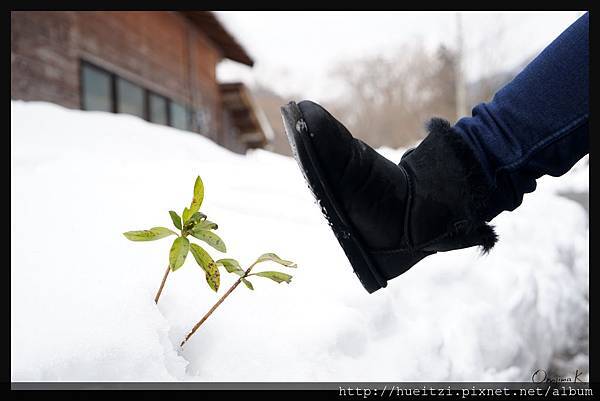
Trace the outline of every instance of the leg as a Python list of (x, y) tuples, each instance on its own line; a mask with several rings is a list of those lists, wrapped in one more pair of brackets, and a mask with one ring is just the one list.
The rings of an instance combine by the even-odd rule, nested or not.
[(494, 189), (486, 214), (488, 221), (504, 210), (512, 211), (521, 204), (524, 193), (533, 192), (537, 186), (535, 180), (543, 175), (559, 176), (565, 173), (589, 151), (588, 119), (589, 114), (589, 15), (587, 12), (559, 36), (517, 76), (508, 84), (498, 91), (491, 102), (479, 104), (473, 109), (472, 117), (459, 119), (454, 128), (473, 149)]
[(503, 210), (513, 210), (521, 203), (523, 194), (535, 190), (535, 179), (544, 174), (561, 175), (588, 152), (589, 79), (588, 18), (587, 13), (568, 29), (510, 83), (500, 90), (491, 102), (474, 108), (472, 117), (462, 119), (453, 127), (442, 119), (432, 119), (428, 126), (429, 135), (414, 149), (405, 153), (398, 165), (384, 158), (365, 143), (353, 137), (347, 129), (321, 106), (309, 101), (289, 104), (282, 109), (286, 131), (296, 158), (311, 188), (361, 283), (370, 292), (386, 286), (387, 281), (403, 273), (424, 258), (434, 253), (480, 245), (485, 253), (494, 246), (497, 236), (488, 222)]

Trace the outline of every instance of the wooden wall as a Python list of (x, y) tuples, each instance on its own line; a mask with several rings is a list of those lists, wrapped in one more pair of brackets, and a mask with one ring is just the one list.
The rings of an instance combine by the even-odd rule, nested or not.
[(216, 79), (216, 65), (222, 57), (220, 50), (190, 21), (178, 12), (65, 12), (11, 11), (11, 99), (50, 101), (71, 108), (81, 108), (79, 73), (81, 58), (119, 75), (143, 87), (204, 112), (204, 126), (201, 133), (219, 143), (223, 142), (222, 124), (223, 116), (219, 88)]

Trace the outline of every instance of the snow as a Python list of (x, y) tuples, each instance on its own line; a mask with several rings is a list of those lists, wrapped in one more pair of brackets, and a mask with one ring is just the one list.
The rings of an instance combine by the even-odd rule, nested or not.
[[(132, 116), (70, 110), (49, 103), (11, 101), (11, 377), (13, 381), (455, 381), (528, 381), (536, 369), (560, 366), (570, 373), (587, 368), (587, 350), (581, 347), (588, 323), (588, 215), (578, 203), (558, 195), (561, 188), (588, 190), (587, 164), (560, 178), (547, 177), (514, 213), (503, 213), (493, 221), (501, 240), (488, 256), (480, 256), (476, 248), (431, 255), (376, 293), (368, 294), (360, 285), (307, 187), (294, 159), (260, 150), (237, 156), (196, 134), (151, 124)], [(246, 266), (266, 251), (297, 262), (299, 269), (280, 269), (295, 275), (290, 286), (254, 277), (255, 292), (240, 285), (181, 350), (177, 345), (191, 328), (237, 278), (223, 272), (218, 295), (211, 291), (191, 256), (183, 267), (169, 276), (158, 307), (152, 301), (166, 266), (171, 239), (135, 244), (121, 236), (124, 231), (171, 225), (168, 210), (181, 211), (190, 201), (194, 178), (200, 174), (207, 190), (202, 210), (219, 225), (218, 232), (228, 246), (228, 254)], [(402, 152), (382, 149), (382, 153), (396, 162)]]

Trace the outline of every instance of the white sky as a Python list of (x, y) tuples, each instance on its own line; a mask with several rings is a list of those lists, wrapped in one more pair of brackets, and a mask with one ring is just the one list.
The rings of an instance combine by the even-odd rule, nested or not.
[[(226, 60), (220, 64), (217, 71), (219, 79), (223, 81), (263, 82), (282, 94), (295, 93), (317, 101), (326, 100), (336, 92), (335, 82), (329, 72), (338, 62), (366, 55), (385, 55), (395, 51), (403, 44), (419, 41), (430, 50), (441, 44), (454, 48), (457, 42), (456, 12), (330, 12), (222, 11), (216, 13), (220, 20), (246, 49), (255, 60), (255, 66), (251, 68)], [(461, 13), (463, 29), (464, 68), (467, 79), (473, 79), (483, 74), (508, 69), (517, 65), (530, 56), (536, 54), (581, 15), (581, 11), (562, 12), (471, 12)]]

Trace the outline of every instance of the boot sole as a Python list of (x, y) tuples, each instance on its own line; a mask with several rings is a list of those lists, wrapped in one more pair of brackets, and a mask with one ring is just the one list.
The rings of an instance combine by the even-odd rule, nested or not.
[(311, 140), (307, 125), (300, 109), (295, 102), (291, 102), (281, 108), (285, 130), (294, 156), (303, 174), (308, 185), (321, 207), (322, 211), (352, 266), (355, 273), (366, 290), (370, 293), (387, 286), (387, 282), (378, 271), (374, 262), (367, 251), (360, 238), (355, 232), (347, 217), (331, 192), (330, 192)]

